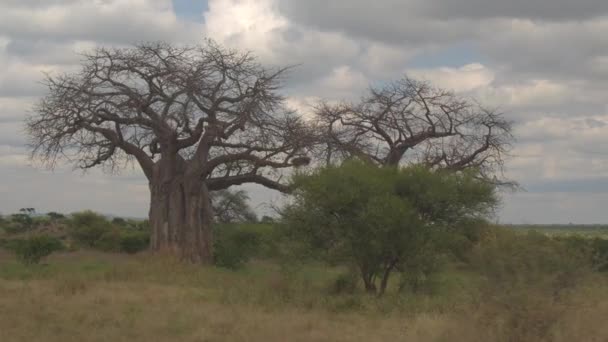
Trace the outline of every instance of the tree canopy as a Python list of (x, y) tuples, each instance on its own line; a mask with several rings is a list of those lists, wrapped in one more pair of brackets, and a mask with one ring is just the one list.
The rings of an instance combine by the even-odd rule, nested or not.
[(425, 262), (419, 258), (434, 249), (434, 237), (443, 232), (459, 229), (474, 219), (482, 219), (490, 215), (497, 201), (494, 185), (477, 178), (477, 171), (472, 169), (465, 172), (434, 171), (422, 166), (413, 166), (405, 168), (379, 167), (362, 161), (350, 160), (339, 166), (331, 166), (317, 170), (310, 175), (298, 175), (294, 181), (297, 185), (293, 203), (288, 206), (284, 212), (287, 225), (296, 239), (304, 241), (326, 259), (351, 262), (356, 266), (368, 291), (382, 293), (386, 289), (388, 278), (392, 271), (399, 269), (407, 271), (408, 263), (419, 266)]
[(255, 183), (281, 191), (288, 190), (278, 170), (308, 163), (307, 152), (315, 136), (309, 126), (295, 113), (287, 109), (280, 91), (287, 68), (265, 68), (258, 63), (253, 55), (223, 48), (209, 40), (198, 46), (180, 46), (163, 43), (148, 43), (126, 48), (100, 48), (84, 56), (81, 71), (46, 78), (47, 93), (26, 122), (34, 155), (51, 168), (61, 159), (66, 159), (85, 169), (101, 166), (113, 172), (135, 160), (149, 181), (151, 194), (150, 219), (152, 230), (151, 244), (154, 250), (177, 252), (185, 259), (208, 262), (212, 260), (211, 228), (212, 212), (209, 201), (209, 192), (245, 183)]

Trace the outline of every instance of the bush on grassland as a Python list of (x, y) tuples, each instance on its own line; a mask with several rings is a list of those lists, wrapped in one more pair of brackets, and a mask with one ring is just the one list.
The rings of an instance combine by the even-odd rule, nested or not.
[(69, 232), (71, 237), (77, 242), (87, 247), (93, 248), (98, 246), (103, 236), (106, 235), (105, 239), (108, 239), (108, 234), (111, 234), (112, 226), (110, 222), (103, 216), (92, 211), (84, 211), (82, 212), (72, 214), (69, 224)]
[(273, 226), (265, 224), (218, 224), (214, 225), (214, 259), (217, 266), (234, 269), (242, 267), (246, 262), (255, 257), (268, 257), (273, 255), (275, 251), (276, 234)]
[(133, 254), (145, 250), (149, 247), (150, 242), (150, 235), (148, 232), (135, 231), (131, 232), (125, 232), (121, 235), (120, 244), (120, 251), (126, 253)]
[(145, 222), (127, 221), (122, 219), (117, 220), (113, 223), (109, 221), (102, 215), (89, 211), (72, 214), (70, 222), (70, 236), (77, 242), (86, 247), (97, 249), (109, 252), (115, 252), (136, 253), (148, 248), (150, 235)]
[(511, 230), (497, 228), (493, 230), (491, 235), (477, 245), (470, 256), (470, 264), (476, 273), (482, 275), (485, 281), (481, 288), (482, 315), (486, 321), (479, 324), (488, 324), (500, 320), (505, 331), (510, 331), (516, 341), (550, 340), (552, 331), (569, 306), (568, 298), (580, 284), (587, 283), (595, 271), (593, 251), (590, 247), (591, 240), (567, 238), (557, 238), (534, 232), (522, 234)]
[(55, 252), (63, 249), (63, 245), (59, 239), (44, 235), (39, 235), (21, 239), (13, 239), (6, 242), (5, 246), (14, 252), (18, 259), (25, 264), (37, 264), (45, 257)]

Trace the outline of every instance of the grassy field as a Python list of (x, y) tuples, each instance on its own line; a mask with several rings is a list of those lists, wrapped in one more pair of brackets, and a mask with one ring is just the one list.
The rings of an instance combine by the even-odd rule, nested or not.
[(482, 290), (483, 279), (455, 266), (448, 269), (439, 276), (435, 290), (422, 294), (390, 294), (382, 298), (371, 297), (361, 293), (333, 295), (328, 290), (333, 280), (342, 270), (312, 265), (286, 270), (277, 264), (258, 261), (239, 271), (232, 271), (181, 264), (167, 259), (145, 255), (130, 256), (115, 254), (80, 251), (53, 255), (44, 264), (26, 267), (18, 263), (6, 252), (0, 253), (0, 341), (297, 341), (604, 341), (608, 341), (608, 284), (604, 276), (585, 279), (565, 298), (558, 300), (545, 296), (536, 296), (532, 288), (519, 303), (515, 292), (505, 303), (487, 298), (502, 298), (500, 292), (489, 295)]

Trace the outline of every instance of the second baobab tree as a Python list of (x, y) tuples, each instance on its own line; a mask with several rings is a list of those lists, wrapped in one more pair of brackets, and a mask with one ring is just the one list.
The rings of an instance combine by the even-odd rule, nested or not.
[(385, 83), (381, 86), (371, 88), (358, 101), (333, 104), (322, 102), (316, 106), (315, 115), (319, 126), (318, 131), (325, 133), (325, 147), (320, 152), (328, 165), (350, 157), (356, 157), (383, 166), (422, 164), (434, 169), (444, 169), (458, 171), (470, 168), (477, 168), (481, 177), (495, 184), (504, 185), (514, 185), (502, 178), (502, 170), (505, 157), (513, 140), (511, 123), (499, 112), (486, 108), (475, 101), (424, 82), (406, 77), (400, 80)]
[(52, 167), (62, 157), (85, 169), (101, 166), (113, 171), (135, 161), (148, 179), (151, 197), (149, 217), (152, 228), (151, 246), (153, 250), (175, 253), (185, 260), (207, 263), (212, 262), (212, 242), (210, 192), (245, 183), (255, 183), (281, 191), (288, 190), (280, 181), (280, 170), (307, 162), (305, 153), (312, 140), (311, 131), (301, 118), (284, 107), (284, 100), (279, 92), (286, 69), (272, 70), (261, 66), (251, 54), (227, 50), (210, 41), (198, 46), (180, 47), (162, 43), (145, 44), (123, 49), (99, 49), (85, 56), (79, 72), (46, 78), (48, 93), (38, 104), (27, 125), (34, 156)]

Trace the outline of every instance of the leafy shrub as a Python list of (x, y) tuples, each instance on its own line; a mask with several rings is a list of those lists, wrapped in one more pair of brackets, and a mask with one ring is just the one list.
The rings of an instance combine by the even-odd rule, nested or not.
[(62, 214), (57, 212), (49, 212), (45, 215), (47, 216), (53, 221), (57, 221), (65, 219), (65, 215)]
[(589, 256), (590, 263), (595, 270), (604, 271), (608, 271), (608, 240), (601, 238), (588, 238), (583, 236), (573, 235), (561, 236), (554, 238), (558, 241), (560, 241), (566, 245), (569, 249), (575, 253), (583, 253)]
[(254, 231), (246, 229), (247, 225), (244, 227), (240, 225), (215, 225), (214, 242), (214, 259), (217, 266), (233, 269), (241, 268), (248, 260), (255, 255), (259, 248), (261, 240), (259, 234)]
[(485, 277), (485, 285), (481, 289), (481, 299), (483, 303), (481, 315), (485, 320), (478, 324), (491, 325), (500, 320), (503, 330), (510, 335), (509, 341), (532, 341), (551, 340), (552, 329), (559, 321), (568, 307), (568, 296), (581, 283), (585, 283), (593, 269), (592, 256), (588, 241), (576, 239), (553, 238), (536, 232), (522, 234), (504, 229), (495, 229), (489, 237), (478, 244), (471, 255), (471, 264), (476, 271)]
[(112, 227), (105, 217), (94, 212), (90, 211), (85, 211), (78, 213), (73, 213), (70, 222), (70, 236), (76, 241), (88, 247), (96, 247), (98, 244), (100, 239), (106, 234), (110, 234)]
[(608, 271), (608, 239), (596, 238), (591, 241), (592, 250), (593, 250), (594, 263), (600, 271)]
[(16, 214), (11, 214), (10, 219), (5, 225), (4, 229), (6, 233), (13, 234), (22, 233), (27, 231), (33, 228), (34, 224), (34, 220), (30, 215), (22, 213)]
[(119, 217), (114, 217), (112, 220), (112, 224), (118, 226), (123, 226), (127, 225), (127, 221), (123, 218)]
[(93, 248), (108, 252), (121, 252), (121, 247), (122, 235), (119, 229), (110, 229), (102, 234), (94, 243)]
[(63, 249), (61, 241), (56, 238), (44, 235), (38, 235), (40, 236), (35, 236), (24, 239), (18, 239), (10, 240), (7, 244), (9, 248), (14, 252), (20, 261), (26, 264), (35, 264), (39, 263), (41, 259), (56, 251)]
[(573, 240), (568, 241), (557, 238), (552, 238), (540, 233), (532, 232), (521, 234), (503, 229), (495, 229), (492, 236), (478, 245), (472, 255), (471, 262), (475, 269), (496, 285), (509, 287), (516, 283), (531, 285), (542, 283), (547, 286), (554, 287), (558, 290), (572, 284), (580, 274), (591, 269), (591, 255), (589, 250), (580, 246), (575, 248)]
[(126, 253), (133, 254), (145, 250), (149, 247), (150, 235), (145, 232), (127, 232), (122, 234), (120, 241), (120, 251)]

